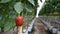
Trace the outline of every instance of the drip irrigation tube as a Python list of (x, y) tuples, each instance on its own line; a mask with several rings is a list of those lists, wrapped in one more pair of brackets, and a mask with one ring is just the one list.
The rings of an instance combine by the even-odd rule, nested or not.
[(35, 21), (36, 18), (34, 18), (30, 24), (28, 25), (28, 29), (27, 27), (25, 32), (23, 32), (23, 34), (27, 34), (32, 31), (33, 25)]

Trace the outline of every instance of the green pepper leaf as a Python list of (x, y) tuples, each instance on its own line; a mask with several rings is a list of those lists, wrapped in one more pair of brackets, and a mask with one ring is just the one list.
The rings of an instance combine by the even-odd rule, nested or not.
[(35, 6), (34, 0), (28, 0), (31, 4)]
[(25, 8), (28, 12), (32, 12), (33, 10), (32, 6), (28, 5), (26, 5)]
[(19, 2), (18, 2), (14, 5), (14, 9), (15, 9), (18, 14), (19, 12), (19, 14), (23, 11), (24, 7), (23, 3)]
[(0, 3), (6, 3), (12, 0), (1, 0)]

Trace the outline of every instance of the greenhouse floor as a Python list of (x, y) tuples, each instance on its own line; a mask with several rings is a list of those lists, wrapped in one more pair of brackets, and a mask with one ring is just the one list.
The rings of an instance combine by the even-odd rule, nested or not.
[[(28, 33), (31, 34), (52, 34), (49, 30), (48, 32), (48, 28), (43, 24), (39, 18), (36, 18), (34, 22), (33, 27), (31, 32)], [(16, 34), (16, 29), (15, 27), (13, 32), (13, 29), (9, 30), (9, 31), (4, 33), (0, 33), (1, 34), (14, 34), (12, 33)], [(58, 27), (56, 26), (56, 22), (55, 25), (53, 21), (53, 23), (51, 22), (52, 25), (57, 27), (59, 30), (60, 28), (60, 27)], [(49, 21), (47, 18), (43, 18), (47, 20), (46, 21), (50, 23), (50, 19)], [(60, 26), (60, 25), (59, 24), (59, 26)]]
[[(36, 19), (34, 24), (33, 27), (33, 31), (28, 34), (49, 34), (46, 27), (43, 25), (39, 19)], [(13, 30), (12, 28), (10, 31), (4, 33), (0, 33), (1, 34), (13, 34), (14, 31)], [(15, 32), (14, 34), (17, 34)], [(15, 30), (16, 30), (16, 29), (15, 28)]]
[(46, 29), (48, 28), (44, 26), (39, 19), (36, 19), (33, 27), (33, 31), (30, 33), (28, 34), (53, 34), (51, 33)]

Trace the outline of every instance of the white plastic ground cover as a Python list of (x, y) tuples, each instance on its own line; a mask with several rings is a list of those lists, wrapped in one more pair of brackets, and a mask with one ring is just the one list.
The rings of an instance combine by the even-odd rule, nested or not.
[(58, 31), (57, 34), (60, 34), (60, 31)]
[(47, 27), (50, 31), (52, 31), (53, 34), (60, 34), (59, 32), (60, 32), (58, 29), (54, 28), (54, 26), (50, 26), (52, 25), (46, 22), (40, 18), (40, 19)]
[(32, 30), (35, 19), (36, 18), (34, 18), (31, 23), (30, 25), (29, 23), (28, 31), (31, 32)]
[(53, 34), (56, 34), (58, 30), (59, 29), (53, 28), (52, 30)]
[(55, 20), (55, 23), (56, 21), (59, 25), (60, 23), (60, 21)]
[(28, 30), (27, 30), (22, 34), (28, 34)]
[(35, 21), (36, 18), (34, 18), (30, 24), (29, 23), (28, 28), (24, 29), (23, 30), (23, 34), (27, 34), (32, 31), (33, 25)]

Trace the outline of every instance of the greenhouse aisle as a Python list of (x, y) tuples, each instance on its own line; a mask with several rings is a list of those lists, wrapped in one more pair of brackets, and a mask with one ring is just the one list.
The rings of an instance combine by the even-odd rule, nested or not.
[(35, 20), (35, 22), (33, 28), (33, 32), (29, 33), (32, 34), (52, 34), (48, 32), (47, 27), (44, 26), (44, 24), (42, 24), (38, 18)]

